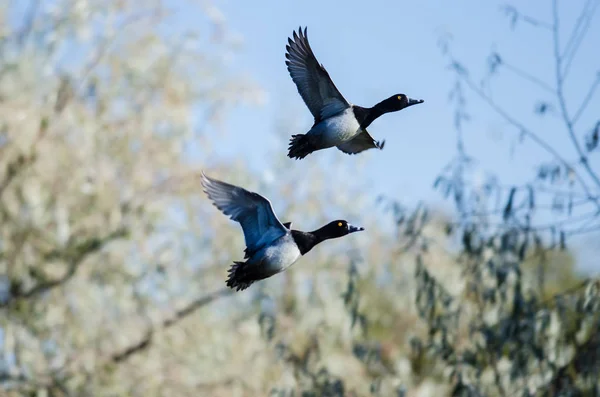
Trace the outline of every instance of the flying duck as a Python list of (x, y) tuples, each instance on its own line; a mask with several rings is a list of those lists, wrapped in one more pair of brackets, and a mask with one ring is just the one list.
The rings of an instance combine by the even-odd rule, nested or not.
[(315, 151), (335, 146), (344, 153), (355, 154), (373, 148), (383, 149), (385, 141), (380, 143), (374, 140), (366, 128), (376, 119), (386, 113), (398, 111), (413, 105), (423, 103), (423, 100), (412, 99), (403, 94), (395, 94), (370, 108), (366, 108), (349, 103), (338, 90), (324, 67), (317, 60), (310, 46), (307, 36), (307, 30), (300, 27), (298, 31), (293, 33), (293, 39), (289, 38), (286, 48), (286, 65), (301, 97), (314, 117), (314, 124), (308, 133), (292, 135), (290, 140), (288, 157), (300, 159)]
[(240, 223), (245, 237), (245, 262), (235, 261), (229, 271), (229, 276), (226, 282), (227, 286), (238, 291), (246, 289), (256, 281), (265, 279), (285, 270), (318, 244), (325, 240), (341, 237), (364, 229), (350, 224), (344, 220), (336, 220), (312, 232), (304, 232), (291, 229), (292, 222), (282, 224), (275, 214), (269, 200), (258, 193), (248, 191), (242, 188), (209, 177), (202, 173), (202, 185), (206, 194), (217, 208), (233, 220)]

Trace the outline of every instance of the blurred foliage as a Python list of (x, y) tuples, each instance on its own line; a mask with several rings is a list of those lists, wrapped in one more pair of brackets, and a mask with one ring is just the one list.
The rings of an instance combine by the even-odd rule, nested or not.
[[(192, 31), (164, 28), (174, 22), (174, 2), (122, 0), (13, 0), (0, 7), (0, 394), (10, 396), (441, 396), (566, 396), (599, 394), (599, 281), (578, 276), (568, 242), (571, 235), (595, 230), (598, 215), (592, 158), (597, 150), (598, 124), (584, 131), (586, 152), (579, 162), (564, 162), (562, 154), (541, 161), (530, 185), (506, 187), (492, 177), (478, 185), (468, 178), (475, 160), (465, 152), (460, 134), (457, 156), (435, 181), (434, 188), (456, 205), (453, 215), (439, 213), (422, 203), (411, 209), (394, 198), (381, 197), (374, 211), (372, 197), (364, 197), (359, 157), (353, 170), (329, 163), (327, 178), (318, 159), (303, 168), (280, 172), (251, 173), (245, 162), (225, 163), (214, 153), (215, 138), (228, 135), (221, 122), (233, 105), (261, 103), (260, 88), (228, 71), (227, 54), (234, 54), (238, 42), (213, 2), (185, 0), (185, 8), (198, 22)], [(370, 233), (316, 249), (290, 270), (234, 295), (223, 286), (228, 264), (243, 252), (239, 229), (208, 204), (197, 181), (201, 167), (216, 176), (268, 195), (281, 218), (304, 230), (320, 224), (334, 213), (359, 221)], [(460, 131), (470, 118), (467, 106), (468, 88), (496, 110), (504, 113), (471, 81), (466, 67), (450, 55), (448, 43), (441, 43), (457, 79), (449, 98), (457, 105), (455, 127)], [(524, 22), (547, 30), (549, 26), (509, 5), (503, 9), (515, 30)], [(509, 65), (498, 51), (487, 59), (490, 79)], [(540, 100), (534, 111), (541, 115), (560, 107), (560, 98)], [(301, 127), (284, 118), (276, 121), (283, 140)], [(534, 223), (536, 211), (548, 209), (558, 221), (545, 224)], [(271, 169), (277, 170), (290, 160), (274, 154)]]

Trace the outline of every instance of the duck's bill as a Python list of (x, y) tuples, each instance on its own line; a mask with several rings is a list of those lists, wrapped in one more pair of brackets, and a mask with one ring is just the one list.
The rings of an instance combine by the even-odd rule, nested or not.
[(418, 99), (408, 98), (408, 103), (407, 107), (410, 106), (423, 103), (425, 101), (421, 99)]
[(363, 227), (359, 227), (349, 224), (348, 225), (348, 232), (351, 233), (361, 231), (365, 230), (364, 229)]

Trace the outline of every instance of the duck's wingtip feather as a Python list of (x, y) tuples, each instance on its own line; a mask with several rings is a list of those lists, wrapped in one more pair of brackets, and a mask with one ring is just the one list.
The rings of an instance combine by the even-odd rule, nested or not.
[(201, 177), (202, 181), (210, 182), (213, 179), (207, 175), (204, 170), (201, 170)]
[(243, 265), (245, 265), (245, 262), (239, 262), (235, 261), (228, 271), (229, 274), (225, 284), (230, 288), (239, 291), (247, 289), (255, 280), (249, 280), (243, 276)]

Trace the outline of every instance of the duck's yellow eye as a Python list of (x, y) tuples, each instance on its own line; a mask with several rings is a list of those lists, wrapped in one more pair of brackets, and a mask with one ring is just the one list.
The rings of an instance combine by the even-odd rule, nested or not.
[(397, 97), (398, 100), (402, 100), (402, 95), (400, 95), (398, 96)]
[(343, 226), (343, 223), (342, 222), (338, 222), (338, 226), (341, 227)]

